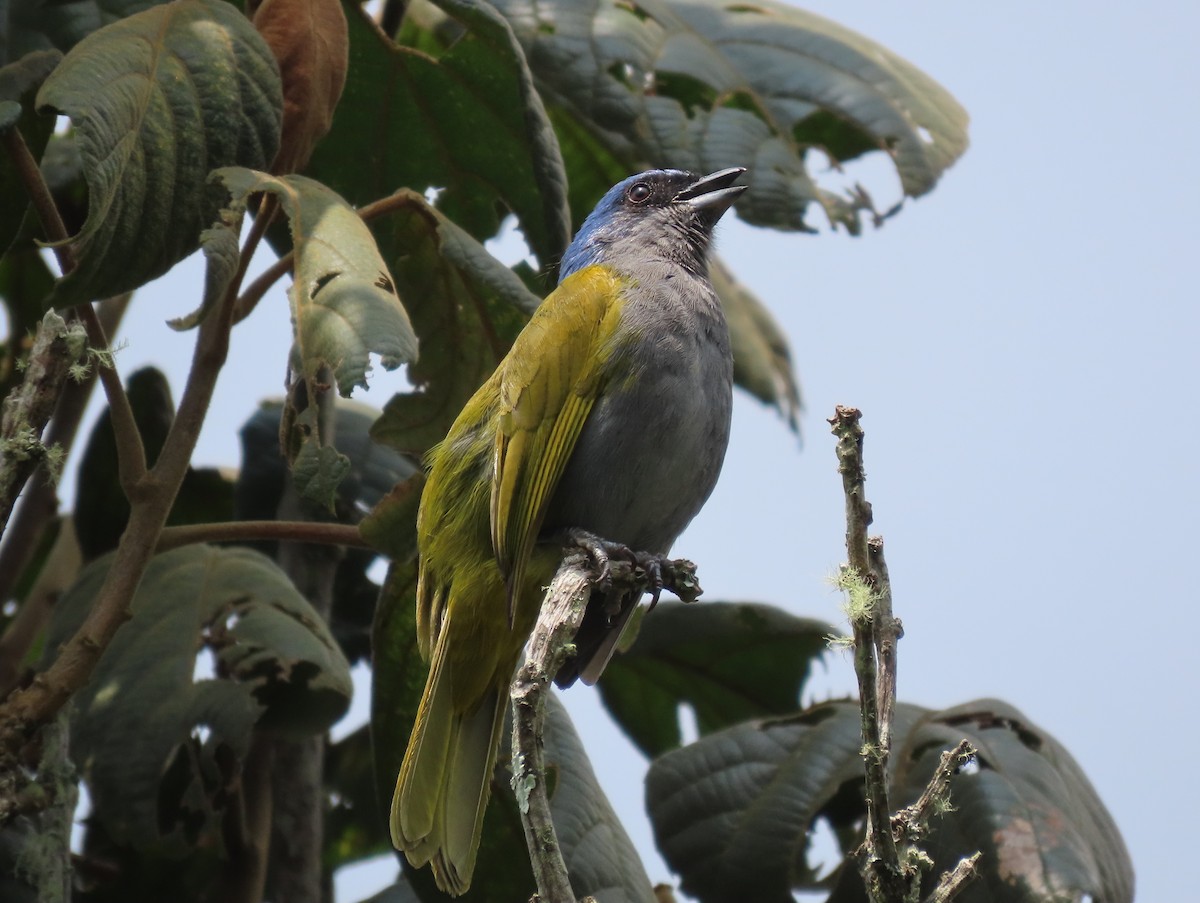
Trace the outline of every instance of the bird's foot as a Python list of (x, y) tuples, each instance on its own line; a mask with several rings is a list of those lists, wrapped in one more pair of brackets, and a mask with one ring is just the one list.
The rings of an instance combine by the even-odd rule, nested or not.
[(596, 586), (605, 593), (612, 587), (612, 562), (616, 560), (627, 562), (635, 569), (642, 571), (641, 575), (634, 574), (640, 582), (644, 581), (647, 592), (651, 593), (650, 610), (657, 604), (664, 586), (664, 571), (672, 566), (671, 560), (660, 554), (635, 551), (623, 544), (607, 540), (580, 528), (570, 528), (565, 531), (566, 541), (586, 552), (592, 560), (597, 572)]

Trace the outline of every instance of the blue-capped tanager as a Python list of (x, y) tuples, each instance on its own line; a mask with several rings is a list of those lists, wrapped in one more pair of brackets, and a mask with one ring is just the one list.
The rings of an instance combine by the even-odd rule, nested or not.
[[(680, 170), (652, 170), (614, 185), (588, 217), (561, 261), (559, 285), (538, 308), (496, 370), (465, 406), (442, 443), (432, 450), (418, 517), (419, 573), (416, 594), (417, 641), (431, 667), (393, 797), (390, 821), (392, 840), (415, 867), (430, 863), (442, 891), (465, 893), (471, 880), (511, 682), (546, 587), (563, 555), (562, 535), (578, 530), (641, 553), (664, 556), (713, 490), (726, 450), (731, 420), (733, 363), (726, 319), (708, 276), (706, 256), (713, 228), (744, 188), (732, 184), (744, 170), (736, 167), (701, 177)], [(583, 662), (584, 680), (597, 675)]]

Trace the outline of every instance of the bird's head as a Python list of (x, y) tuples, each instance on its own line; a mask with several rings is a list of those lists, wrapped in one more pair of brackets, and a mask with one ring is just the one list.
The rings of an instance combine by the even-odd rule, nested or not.
[(732, 184), (746, 169), (735, 167), (703, 176), (680, 170), (664, 169), (647, 171), (627, 178), (610, 189), (587, 218), (562, 259), (559, 281), (588, 265), (599, 264), (636, 268), (639, 261), (664, 260), (679, 264), (696, 273), (705, 273), (706, 253), (714, 226), (747, 186)]

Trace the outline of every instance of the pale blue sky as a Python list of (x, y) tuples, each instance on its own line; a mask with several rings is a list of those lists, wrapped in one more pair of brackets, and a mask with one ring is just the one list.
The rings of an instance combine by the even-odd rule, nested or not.
[[(791, 340), (806, 399), (803, 449), (774, 415), (743, 395), (737, 404), (732, 445), (718, 491), (675, 549), (700, 564), (707, 599), (760, 599), (800, 614), (838, 620), (838, 600), (824, 582), (843, 557), (840, 484), (825, 420), (838, 402), (863, 408), (869, 493), (887, 549), (897, 608), (907, 631), (900, 648), (900, 697), (936, 707), (990, 695), (1007, 700), (1066, 745), (1087, 772), (1124, 834), (1137, 868), (1140, 901), (1182, 899), (1185, 815), (1199, 804), (1191, 782), (1175, 773), (1197, 743), (1193, 620), (1196, 604), (1191, 514), (1200, 501), (1198, 480), (1196, 250), (1200, 92), (1197, 8), (1181, 0), (1132, 4), (825, 1), (800, 4), (878, 40), (940, 80), (971, 113), (971, 148), (934, 192), (864, 238), (788, 236), (727, 223), (718, 235), (722, 256), (777, 314)], [(278, 297), (240, 328), (197, 459), (235, 465), (237, 429), (262, 396), (280, 394), (285, 364), (288, 317)], [(612, 730), (593, 690), (566, 693), (601, 778), (641, 848), (653, 881), (670, 877), (652, 851), (641, 807), (642, 760)], [(171, 279), (171, 297), (136, 301), (120, 369), (165, 362), (179, 387), (193, 337), (171, 334), (160, 321), (192, 309), (200, 284)], [(390, 863), (360, 870), (338, 882), (342, 900), (360, 899), (395, 872)], [(858, 173), (885, 208), (897, 182), (874, 164)], [(840, 693), (854, 685), (849, 660), (835, 656), (823, 686)], [(382, 379), (366, 400), (382, 406), (390, 384)]]

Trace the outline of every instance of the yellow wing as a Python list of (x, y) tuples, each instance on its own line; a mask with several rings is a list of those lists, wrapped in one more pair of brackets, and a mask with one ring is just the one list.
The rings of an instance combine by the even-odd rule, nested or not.
[(618, 349), (616, 339), (626, 283), (601, 266), (591, 266), (572, 275), (545, 299), (506, 357), (501, 372), (499, 427), (496, 436), (491, 502), (492, 545), (507, 587), (509, 623), (514, 615), (514, 594), (518, 591), (547, 508), (594, 403), (603, 390), (609, 366)]

